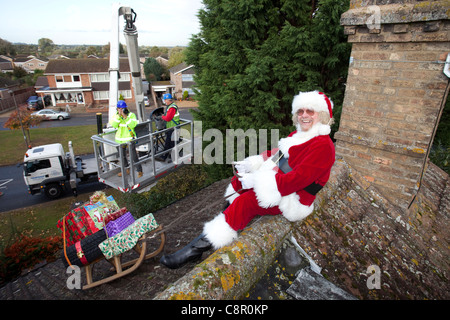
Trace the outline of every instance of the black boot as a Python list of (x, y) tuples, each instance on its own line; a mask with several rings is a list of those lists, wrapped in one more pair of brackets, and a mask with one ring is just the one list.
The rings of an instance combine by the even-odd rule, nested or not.
[(161, 263), (169, 268), (174, 269), (178, 268), (182, 266), (186, 263), (191, 261), (195, 261), (201, 257), (202, 253), (210, 249), (212, 245), (206, 238), (204, 234), (202, 234), (196, 238), (183, 248), (174, 253), (169, 255), (165, 255), (161, 257), (160, 262)]

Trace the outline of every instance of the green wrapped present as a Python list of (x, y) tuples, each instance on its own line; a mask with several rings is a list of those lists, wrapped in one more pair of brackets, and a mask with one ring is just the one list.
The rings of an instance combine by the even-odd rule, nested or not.
[(103, 242), (99, 244), (99, 247), (106, 259), (110, 259), (118, 255), (126, 252), (132, 249), (137, 243), (140, 237), (146, 233), (151, 231), (155, 229), (159, 226), (156, 221), (152, 213), (147, 215), (135, 221), (135, 222), (119, 233), (112, 237), (103, 241)]

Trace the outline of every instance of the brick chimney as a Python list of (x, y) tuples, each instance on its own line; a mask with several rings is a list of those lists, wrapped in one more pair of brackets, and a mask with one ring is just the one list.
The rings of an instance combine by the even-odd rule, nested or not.
[(443, 73), (447, 56), (450, 51), (450, 0), (429, 1), (397, 0), (351, 0), (350, 9), (342, 15), (341, 21), (352, 47), (347, 83), (339, 131), (335, 134), (337, 155), (342, 158), (355, 170), (371, 183), (392, 203), (402, 208), (408, 208), (418, 191), (436, 130), (448, 94), (449, 78)]

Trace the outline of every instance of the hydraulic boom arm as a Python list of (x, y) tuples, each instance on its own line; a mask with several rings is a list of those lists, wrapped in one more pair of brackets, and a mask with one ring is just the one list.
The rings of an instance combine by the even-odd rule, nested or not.
[(114, 32), (111, 40), (110, 49), (110, 67), (109, 71), (110, 77), (109, 114), (109, 122), (116, 111), (115, 110), (118, 99), (118, 80), (120, 76), (119, 69), (119, 33), (118, 24), (119, 16), (123, 15), (126, 23), (124, 30), (124, 35), (126, 42), (129, 64), (131, 73), (136, 105), (138, 122), (144, 122), (144, 98), (142, 84), (140, 64), (138, 49), (138, 43), (137, 39), (138, 35), (135, 23), (137, 14), (129, 7), (118, 7), (118, 5), (113, 6), (112, 28)]

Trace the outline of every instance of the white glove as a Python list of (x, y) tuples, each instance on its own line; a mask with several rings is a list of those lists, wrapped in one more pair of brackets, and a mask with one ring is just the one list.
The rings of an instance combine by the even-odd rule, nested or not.
[(245, 173), (246, 174), (242, 174), (242, 176), (243, 177), (239, 178), (240, 183), (241, 182), (243, 190), (244, 189), (252, 189), (254, 186), (254, 178), (253, 174)]
[(233, 162), (235, 168), (240, 174), (249, 173), (256, 171), (261, 165), (264, 161), (263, 157), (260, 155), (253, 155), (255, 156), (250, 156), (241, 161)]
[(250, 171), (250, 164), (248, 163), (249, 162), (244, 160), (242, 161), (233, 162), (233, 164), (240, 175), (251, 172)]

